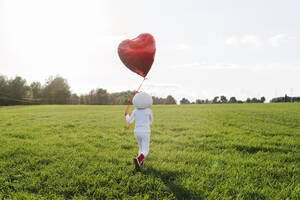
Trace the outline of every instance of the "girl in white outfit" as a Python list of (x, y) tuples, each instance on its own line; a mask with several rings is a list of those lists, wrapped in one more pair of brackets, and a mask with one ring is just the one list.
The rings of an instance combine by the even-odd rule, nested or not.
[(150, 126), (153, 122), (153, 117), (152, 112), (150, 108), (152, 106), (153, 100), (152, 102), (152, 97), (148, 94), (144, 92), (139, 92), (141, 93), (136, 94), (134, 98), (133, 99), (133, 104), (136, 109), (134, 110), (130, 116), (126, 112), (125, 114), (127, 123), (132, 123), (135, 118), (135, 122), (136, 120), (135, 128), (134, 132), (138, 143), (139, 145), (139, 150), (138, 157), (133, 159), (137, 170), (139, 170), (141, 165), (142, 166), (144, 162), (144, 158), (148, 155), (149, 151), (150, 137)]

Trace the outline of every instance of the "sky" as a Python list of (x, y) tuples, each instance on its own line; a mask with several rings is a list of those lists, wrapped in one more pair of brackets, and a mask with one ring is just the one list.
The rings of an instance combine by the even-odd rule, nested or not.
[(117, 53), (118, 44), (123, 40), (136, 38), (140, 33), (151, 33), (156, 41), (156, 54), (154, 63), (141, 90), (156, 96), (165, 97), (170, 94), (178, 100), (185, 97), (193, 101), (198, 98), (204, 99), (222, 95), (229, 97), (233, 96), (243, 100), (249, 97), (259, 98), (263, 95), (268, 99), (286, 94), (293, 96), (300, 96), (300, 1), (294, 0), (212, 0), (208, 1), (194, 0), (105, 0), (91, 0), (87, 1), (69, 0), (0, 0), (0, 74), (12, 78), (18, 75), (26, 79), (28, 84), (34, 81), (44, 83), (47, 78), (51, 76), (59, 75), (67, 79), (72, 91), (78, 94), (84, 94), (95, 88), (103, 88), (111, 92), (137, 89), (143, 79), (125, 67), (120, 60)]

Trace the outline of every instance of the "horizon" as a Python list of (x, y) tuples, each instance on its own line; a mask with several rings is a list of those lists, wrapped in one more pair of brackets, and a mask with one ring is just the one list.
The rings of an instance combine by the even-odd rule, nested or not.
[[(182, 97), (181, 99), (176, 99), (173, 94), (169, 94), (165, 96), (156, 96), (152, 95), (152, 97), (159, 98), (168, 98), (166, 97), (171, 96), (176, 100), (176, 104), (180, 104), (180, 102), (182, 99), (186, 99), (190, 101), (191, 105), (192, 103), (196, 103), (197, 100), (202, 100), (207, 101), (205, 100), (212, 101), (216, 97), (221, 98), (221, 96), (225, 96), (229, 102), (229, 100), (231, 97), (235, 97), (238, 102), (239, 101), (245, 102), (249, 99), (251, 100), (255, 98), (258, 100), (262, 99), (260, 98), (265, 98), (265, 101), (262, 103), (271, 103), (271, 100), (277, 98), (287, 97), (298, 98), (297, 96), (290, 96), (286, 94), (285, 94), (281, 96), (275, 96), (268, 100), (268, 98), (267, 100), (263, 94), (261, 97), (250, 97), (252, 96), (247, 97), (244, 99), (240, 99), (236, 98), (236, 96), (231, 96), (219, 95), (215, 96), (212, 98), (198, 98), (194, 100), (191, 100), (186, 97)], [(107, 90), (106, 88), (95, 88), (91, 89), (86, 93), (76, 94), (78, 93), (72, 92), (72, 86), (69, 85), (68, 80), (63, 77), (59, 75), (55, 75), (57, 76), (51, 76), (47, 78), (53, 78), (59, 77), (64, 79), (68, 84), (70, 88), (71, 95), (75, 94), (76, 95), (79, 97), (89, 95), (89, 94), (91, 91), (95, 91), (98, 89), (102, 89), (106, 91), (109, 95), (112, 94), (117, 93), (128, 92), (128, 91), (132, 92), (136, 92), (136, 90), (125, 90), (112, 92)], [(18, 76), (12, 77), (8, 77), (4, 75), (0, 74), (0, 76), (3, 76), (7, 78), (7, 80), (11, 80), (17, 77)], [(46, 79), (44, 83), (39, 82), (43, 88), (44, 87), (46, 86), (47, 79)], [(24, 77), (20, 77), (26, 81), (26, 85), (30, 86), (31, 83), (28, 83), (26, 79)], [(140, 92), (144, 91), (142, 90), (138, 91)], [(33, 81), (36, 82), (38, 81)]]
[(144, 84), (142, 90), (154, 96), (161, 97), (171, 95), (178, 101), (184, 97), (192, 101), (199, 99), (212, 99), (217, 96), (235, 97), (244, 101), (247, 97), (256, 98), (265, 97), (268, 102), (272, 98), (286, 95), (291, 96), (300, 96), (299, 78), (300, 70), (300, 59), (298, 55), (300, 43), (298, 36), (300, 32), (299, 11), (300, 2), (291, 0), (285, 1), (253, 1), (249, 2), (229, 1), (215, 1), (205, 2), (191, 1), (140, 1), (134, 0), (130, 3), (122, 1), (109, 2), (105, 1), (95, 1), (84, 2), (67, 0), (50, 2), (34, 0), (24, 2), (20, 0), (12, 1), (0, 0), (0, 73), (10, 78), (20, 76), (27, 80), (28, 85), (35, 80), (44, 84), (45, 80), (52, 75), (59, 75), (68, 80), (72, 91), (77, 94), (84, 94), (93, 89), (102, 88), (112, 93), (130, 90), (135, 90), (143, 79), (126, 68), (120, 60), (117, 54), (117, 46), (122, 40), (136, 38), (140, 33), (149, 32), (155, 37), (157, 50), (154, 63)]

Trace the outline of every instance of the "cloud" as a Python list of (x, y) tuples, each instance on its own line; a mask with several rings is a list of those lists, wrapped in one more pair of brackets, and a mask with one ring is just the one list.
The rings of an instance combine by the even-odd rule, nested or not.
[(270, 45), (277, 48), (280, 47), (289, 40), (291, 39), (295, 39), (295, 37), (293, 37), (287, 34), (281, 33), (268, 38), (260, 39), (258, 36), (254, 35), (248, 35), (238, 36), (231, 36), (225, 40), (225, 44), (229, 46), (233, 46), (235, 47), (244, 45), (249, 46), (255, 47), (259, 47), (263, 45)]
[(225, 44), (229, 46), (237, 46), (244, 45), (248, 46), (257, 47), (261, 46), (262, 43), (258, 36), (252, 35), (245, 35), (238, 37), (236, 36), (232, 36), (228, 38), (225, 40)]
[(238, 46), (240, 43), (239, 38), (235, 36), (233, 36), (229, 37), (229, 38), (225, 40), (225, 44), (231, 46)]
[[(177, 84), (150, 84), (146, 83), (142, 86), (144, 87), (140, 90), (145, 90), (149, 91), (152, 95), (165, 96), (169, 95), (170, 93), (174, 93), (174, 92), (179, 90), (182, 89), (182, 86)], [(160, 91), (164, 91), (163, 93)]]
[(268, 40), (269, 44), (274, 47), (280, 47), (290, 39), (293, 38), (286, 34), (280, 34), (276, 35), (272, 37)]
[(203, 97), (201, 98), (206, 98), (211, 95), (208, 91), (203, 89), (199, 88), (198, 87), (196, 91), (193, 87), (189, 87), (182, 85), (174, 83), (168, 84), (162, 83), (152, 84), (154, 83), (148, 84), (146, 81), (141, 90), (141, 91), (145, 90), (148, 93), (153, 96), (161, 97), (165, 98), (169, 95), (171, 95), (176, 99), (178, 104), (180, 100), (184, 97), (189, 99), (190, 101), (194, 101), (198, 98)]
[(169, 68), (176, 69), (182, 69), (203, 70), (245, 70), (258, 72), (259, 71), (275, 71), (273, 70), (282, 71), (300, 71), (300, 64), (288, 64), (278, 63), (258, 64), (245, 64), (225, 63), (215, 63), (199, 62), (195, 62), (182, 64), (177, 65), (169, 66)]
[(176, 84), (168, 84), (160, 83), (154, 84), (152, 83), (150, 84), (146, 82), (145, 83), (141, 89), (141, 91), (147, 91), (150, 95), (160, 97), (166, 97), (169, 95), (171, 95), (176, 98), (177, 101), (179, 101), (179, 99), (182, 95), (181, 93), (186, 91), (182, 85)]
[(101, 35), (97, 37), (96, 40), (97, 42), (106, 43), (119, 43), (124, 40), (130, 38), (126, 35)]
[(175, 49), (178, 50), (185, 50), (190, 48), (190, 45), (189, 45), (183, 43), (175, 45)]
[(275, 70), (284, 71), (300, 71), (300, 64), (291, 64), (275, 63), (272, 63), (268, 64), (258, 64), (253, 66), (253, 70), (258, 71), (271, 71)]
[(242, 37), (241, 38), (240, 40), (242, 44), (248, 45), (252, 46), (257, 47), (261, 46), (261, 43), (258, 37), (254, 35), (246, 35)]
[(200, 62), (196, 62), (198, 61), (190, 63), (176, 65), (172, 66), (172, 68), (185, 69), (192, 69), (205, 70), (209, 70), (226, 69), (235, 69), (239, 68), (239, 66), (234, 64), (228, 63), (208, 63), (204, 61)]
[(180, 88), (183, 86), (176, 84), (147, 84), (147, 83), (143, 86), (145, 87), (158, 88), (173, 89), (175, 90)]

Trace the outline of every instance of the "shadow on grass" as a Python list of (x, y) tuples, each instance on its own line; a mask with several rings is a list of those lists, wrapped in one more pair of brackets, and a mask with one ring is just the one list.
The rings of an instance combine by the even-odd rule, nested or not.
[(264, 147), (248, 146), (238, 145), (234, 145), (234, 148), (236, 148), (236, 150), (243, 152), (248, 152), (246, 153), (253, 154), (261, 151), (264, 152), (268, 152), (272, 153), (276, 152), (285, 153), (291, 152), (285, 149), (281, 149), (273, 147), (267, 147), (269, 148)]
[(148, 166), (142, 170), (142, 174), (146, 175), (161, 179), (164, 184), (169, 188), (171, 192), (175, 195), (176, 199), (185, 199), (189, 200), (194, 199), (200, 200), (204, 198), (202, 194), (198, 194), (199, 192), (196, 193), (185, 188), (177, 181), (179, 176), (184, 176), (184, 173), (180, 172), (165, 170), (159, 170), (154, 168), (150, 166)]

